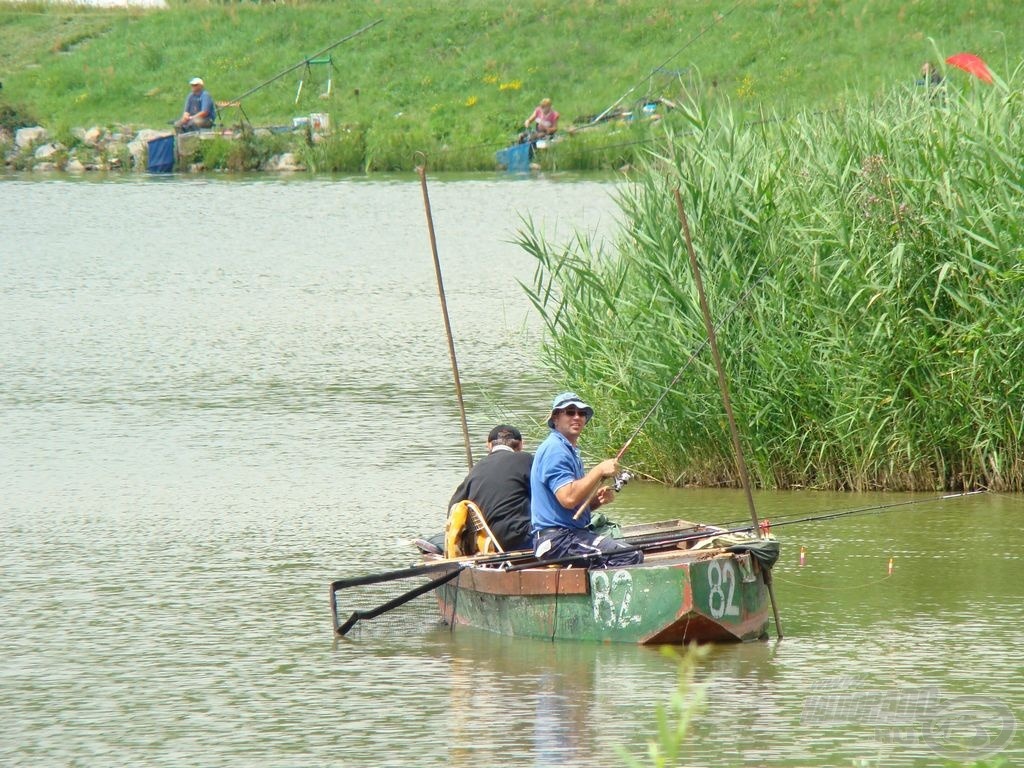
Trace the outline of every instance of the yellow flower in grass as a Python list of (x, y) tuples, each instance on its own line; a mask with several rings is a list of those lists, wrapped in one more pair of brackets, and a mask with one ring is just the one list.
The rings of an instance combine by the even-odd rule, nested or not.
[(754, 81), (751, 75), (746, 74), (736, 92), (738, 97), (743, 98), (752, 98), (755, 94), (754, 85)]
[(498, 86), (500, 91), (514, 90), (521, 90), (522, 85), (520, 80), (513, 80), (513, 81), (502, 83)]
[(499, 79), (497, 75), (485, 75), (482, 82), (489, 85), (493, 85), (498, 83)]
[(466, 100), (465, 105), (467, 107), (471, 107), (475, 106), (478, 102), (478, 98), (475, 96), (471, 96)]

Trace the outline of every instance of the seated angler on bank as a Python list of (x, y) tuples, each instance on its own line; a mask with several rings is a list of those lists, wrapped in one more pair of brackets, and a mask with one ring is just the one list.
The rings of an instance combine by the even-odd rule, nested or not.
[(204, 80), (195, 76), (190, 82), (191, 93), (186, 98), (182, 116), (174, 124), (176, 129), (183, 132), (190, 132), (211, 127), (216, 119), (216, 109), (212, 97), (205, 88)]

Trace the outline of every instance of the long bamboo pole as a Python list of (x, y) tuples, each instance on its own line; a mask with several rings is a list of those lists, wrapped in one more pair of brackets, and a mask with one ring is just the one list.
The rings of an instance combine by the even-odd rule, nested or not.
[(624, 93), (614, 102), (602, 112), (583, 127), (593, 126), (601, 121), (633, 91), (657, 72), (663, 68), (713, 27), (722, 22), (740, 5), (741, 0), (737, 0), (732, 7), (723, 13), (716, 13), (712, 21), (701, 29), (683, 44), (684, 45), (674, 52)]
[[(727, 381), (718, 348), (714, 326), (703, 285), (680, 192), (678, 186), (674, 191), (674, 195), (691, 267), (694, 277), (702, 313), (708, 336), (711, 352), (716, 368), (724, 406), (727, 416), (736, 460), (747, 501), (754, 532), (762, 537), (766, 535), (761, 529), (752, 494), (749, 476), (733, 411)], [(770, 598), (778, 638), (783, 639), (783, 631), (773, 587), (771, 570), (766, 568), (763, 571)]]
[(426, 158), (417, 168), (420, 180), (437, 285), (443, 318), (456, 395), (459, 407), (468, 469), (472, 469), (474, 464), (465, 407), (464, 403), (458, 366), (438, 253), (434, 226), (428, 192), (426, 176)]

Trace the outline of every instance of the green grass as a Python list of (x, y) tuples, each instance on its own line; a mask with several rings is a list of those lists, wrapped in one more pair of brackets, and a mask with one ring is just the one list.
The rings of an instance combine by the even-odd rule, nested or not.
[[(671, 190), (680, 185), (724, 355), (752, 478), (760, 487), (854, 489), (1024, 489), (1024, 387), (1017, 372), (1024, 370), (1024, 235), (1023, 72), (994, 87), (950, 86), (939, 96), (912, 87), (894, 90), (883, 102), (853, 101), (844, 110), (799, 113), (786, 120), (744, 123), (725, 110), (690, 103), (687, 132), (669, 131), (622, 195), (623, 228), (615, 247), (605, 251), (581, 236), (575, 244), (548, 243), (527, 226), (520, 243), (539, 260), (530, 294), (549, 328), (548, 363), (565, 384), (601, 404), (602, 422), (593, 426), (603, 454), (611, 455), (706, 336)], [(631, 449), (626, 462), (661, 481), (713, 485), (738, 481), (716, 377), (706, 351), (691, 365)]]
[[(162, 127), (179, 114), (190, 76), (202, 75), (217, 101), (233, 99), (378, 18), (381, 24), (334, 49), (334, 93), (328, 100), (319, 97), (326, 83), (325, 67), (314, 67), (299, 105), (293, 104), (302, 67), (248, 96), (242, 105), (255, 126), (289, 124), (295, 115), (327, 111), (335, 124), (356, 131), (364, 156), (356, 158), (350, 146), (334, 155), (348, 167), (371, 170), (411, 169), (414, 151), (430, 151), (433, 166), (455, 169), (493, 168), (493, 151), (507, 144), (541, 96), (551, 95), (566, 124), (601, 112), (621, 98), (627, 107), (648, 96), (684, 99), (695, 94), (708, 103), (727, 103), (742, 121), (756, 119), (767, 109), (784, 114), (803, 108), (833, 108), (853, 93), (879, 97), (895, 83), (913, 81), (924, 58), (938, 59), (959, 50), (974, 50), (1005, 75), (1007, 50), (1019, 51), (1024, 43), (1024, 14), (1013, 0), (864, 0), (860, 3), (817, 0), (745, 0), (735, 4), (698, 0), (668, 6), (658, 0), (499, 3), (479, 0), (458, 3), (367, 0), (343, 2), (174, 2), (167, 11), (130, 11), (0, 3), (0, 101), (18, 105), (54, 131), (99, 124)], [(637, 159), (615, 139), (572, 140), (543, 161), (560, 169), (618, 168)], [(630, 140), (647, 141), (651, 131), (632, 127)], [(237, 108), (222, 115), (228, 126), (242, 121)]]

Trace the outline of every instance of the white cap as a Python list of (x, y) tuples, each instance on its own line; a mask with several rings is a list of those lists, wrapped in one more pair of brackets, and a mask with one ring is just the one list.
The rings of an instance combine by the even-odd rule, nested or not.
[(189, 85), (204, 85), (204, 81), (200, 78), (198, 77), (194, 77), (189, 81)]

